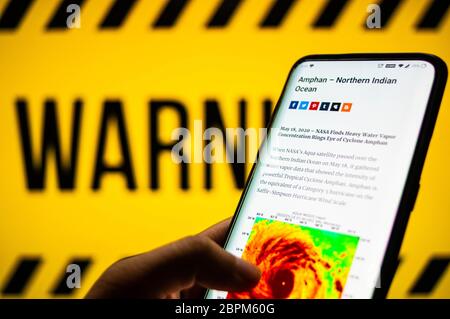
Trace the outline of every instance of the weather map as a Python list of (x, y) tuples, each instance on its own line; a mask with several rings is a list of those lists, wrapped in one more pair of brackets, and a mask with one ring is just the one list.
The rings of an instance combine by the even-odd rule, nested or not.
[(262, 273), (261, 281), (251, 290), (243, 292), (228, 292), (227, 299), (241, 299), (274, 298), (278, 299), (301, 298), (341, 298), (360, 237), (288, 223), (276, 220), (271, 220), (257, 217), (254, 223), (243, 253), (242, 258), (258, 266)]

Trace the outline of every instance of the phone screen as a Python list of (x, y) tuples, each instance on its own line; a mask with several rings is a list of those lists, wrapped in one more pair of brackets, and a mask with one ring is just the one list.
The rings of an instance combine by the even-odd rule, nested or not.
[(300, 63), (291, 72), (266, 140), (261, 149), (261, 155), (253, 173), (225, 246), (226, 250), (258, 266), (262, 273), (261, 281), (252, 290), (241, 292), (208, 291), (207, 298), (371, 298), (378, 281), (381, 266), (407, 177), (435, 75), (434, 65), (422, 60), (319, 61), (315, 60)]

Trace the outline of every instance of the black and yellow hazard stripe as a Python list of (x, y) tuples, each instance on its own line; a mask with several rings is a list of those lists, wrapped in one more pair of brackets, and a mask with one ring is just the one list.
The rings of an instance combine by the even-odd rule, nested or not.
[[(134, 8), (139, 0), (114, 0), (98, 25), (99, 29), (103, 30), (120, 28), (132, 14)], [(10, 0), (0, 17), (0, 31), (14, 31), (20, 28), (21, 23), (37, 0), (24, 0), (18, 1)], [(179, 20), (192, 0), (168, 0), (150, 25), (151, 29), (164, 29), (176, 27)], [(222, 0), (206, 20), (205, 28), (210, 29), (225, 28), (231, 25), (234, 16), (238, 14), (245, 0)], [(437, 30), (444, 20), (450, 4), (450, 0), (430, 0), (425, 10), (414, 25), (416, 30)], [(258, 25), (260, 29), (281, 27), (291, 11), (295, 10), (298, 0), (279, 0), (272, 3), (261, 18)], [(319, 11), (316, 18), (312, 23), (312, 28), (333, 28), (352, 0), (328, 0)], [(88, 1), (84, 0), (61, 0), (45, 26), (46, 30), (66, 30), (67, 8), (70, 4), (75, 4), (81, 7)], [(381, 0), (377, 2), (381, 9), (381, 30), (388, 26), (391, 20), (402, 7), (404, 0)]]
[[(45, 266), (43, 258), (39, 256), (27, 256), (25, 257), (19, 257), (15, 265), (14, 265), (1, 290), (2, 296), (10, 296), (19, 297), (26, 293), (27, 287), (31, 286), (33, 280), (40, 268)], [(73, 294), (75, 290), (68, 287), (67, 282), (67, 278), (70, 274), (66, 272), (67, 265), (74, 264), (79, 266), (80, 270), (81, 280), (87, 272), (92, 263), (92, 259), (84, 257), (73, 257), (67, 264), (63, 265), (60, 275), (55, 280), (53, 286), (49, 287), (49, 294), (53, 296), (68, 296)]]
[[(31, 286), (33, 280), (40, 268), (46, 267), (43, 258), (39, 256), (24, 256), (19, 258), (4, 282), (1, 290), (2, 296), (12, 296), (19, 297), (26, 293), (27, 287)], [(450, 255), (445, 256), (432, 256), (424, 266), (422, 270), (414, 281), (410, 285), (410, 290), (406, 293), (412, 296), (416, 295), (425, 296), (430, 295), (436, 289), (448, 270), (450, 261)], [(68, 287), (66, 282), (69, 274), (66, 271), (67, 265), (74, 264), (79, 265), (82, 278), (85, 276), (88, 270), (93, 265), (93, 258), (87, 257), (73, 257), (68, 263), (63, 265), (61, 271), (48, 291), (51, 296), (71, 296), (76, 290)], [(399, 266), (406, 261), (402, 258)]]
[(5, 284), (4, 285), (1, 290), (3, 295), (19, 295), (23, 294), (26, 288), (30, 283), (33, 276), (38, 268), (42, 264), (42, 259), (39, 257), (23, 257), (18, 260)]
[(444, 274), (448, 268), (450, 260), (450, 256), (435, 256), (430, 259), (417, 279), (413, 284), (408, 293), (412, 295), (417, 294), (428, 294), (432, 293), (435, 288), (438, 284), (441, 278), (443, 278)]

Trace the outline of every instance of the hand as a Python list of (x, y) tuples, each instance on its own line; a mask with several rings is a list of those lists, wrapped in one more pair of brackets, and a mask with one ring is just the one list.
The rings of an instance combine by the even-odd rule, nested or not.
[(228, 253), (220, 246), (224, 242), (230, 219), (217, 224), (197, 235), (188, 237), (149, 252), (119, 260), (107, 269), (95, 283), (85, 298), (202, 298), (205, 288), (227, 291), (242, 291), (250, 289), (258, 283), (261, 274), (257, 267)]

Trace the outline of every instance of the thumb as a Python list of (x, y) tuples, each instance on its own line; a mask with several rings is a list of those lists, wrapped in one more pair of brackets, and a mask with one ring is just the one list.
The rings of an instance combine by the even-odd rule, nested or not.
[(258, 283), (261, 275), (259, 268), (233, 255), (226, 251), (215, 242), (209, 238), (204, 236), (193, 236), (177, 243), (181, 247), (177, 247), (185, 251), (179, 258), (180, 262), (185, 265), (185, 272), (179, 272), (175, 275), (181, 283), (189, 278), (186, 283), (192, 286), (196, 284), (200, 285), (206, 288), (229, 291), (240, 291), (250, 289)]
[(175, 294), (182, 290), (190, 288), (197, 284), (207, 288), (228, 291), (241, 291), (249, 289), (256, 285), (260, 277), (260, 272), (257, 267), (227, 252), (207, 236), (198, 235), (185, 238), (147, 253), (127, 258), (111, 266), (102, 276), (87, 295), (87, 297), (105, 296), (106, 291), (106, 297), (131, 297), (158, 298)]

